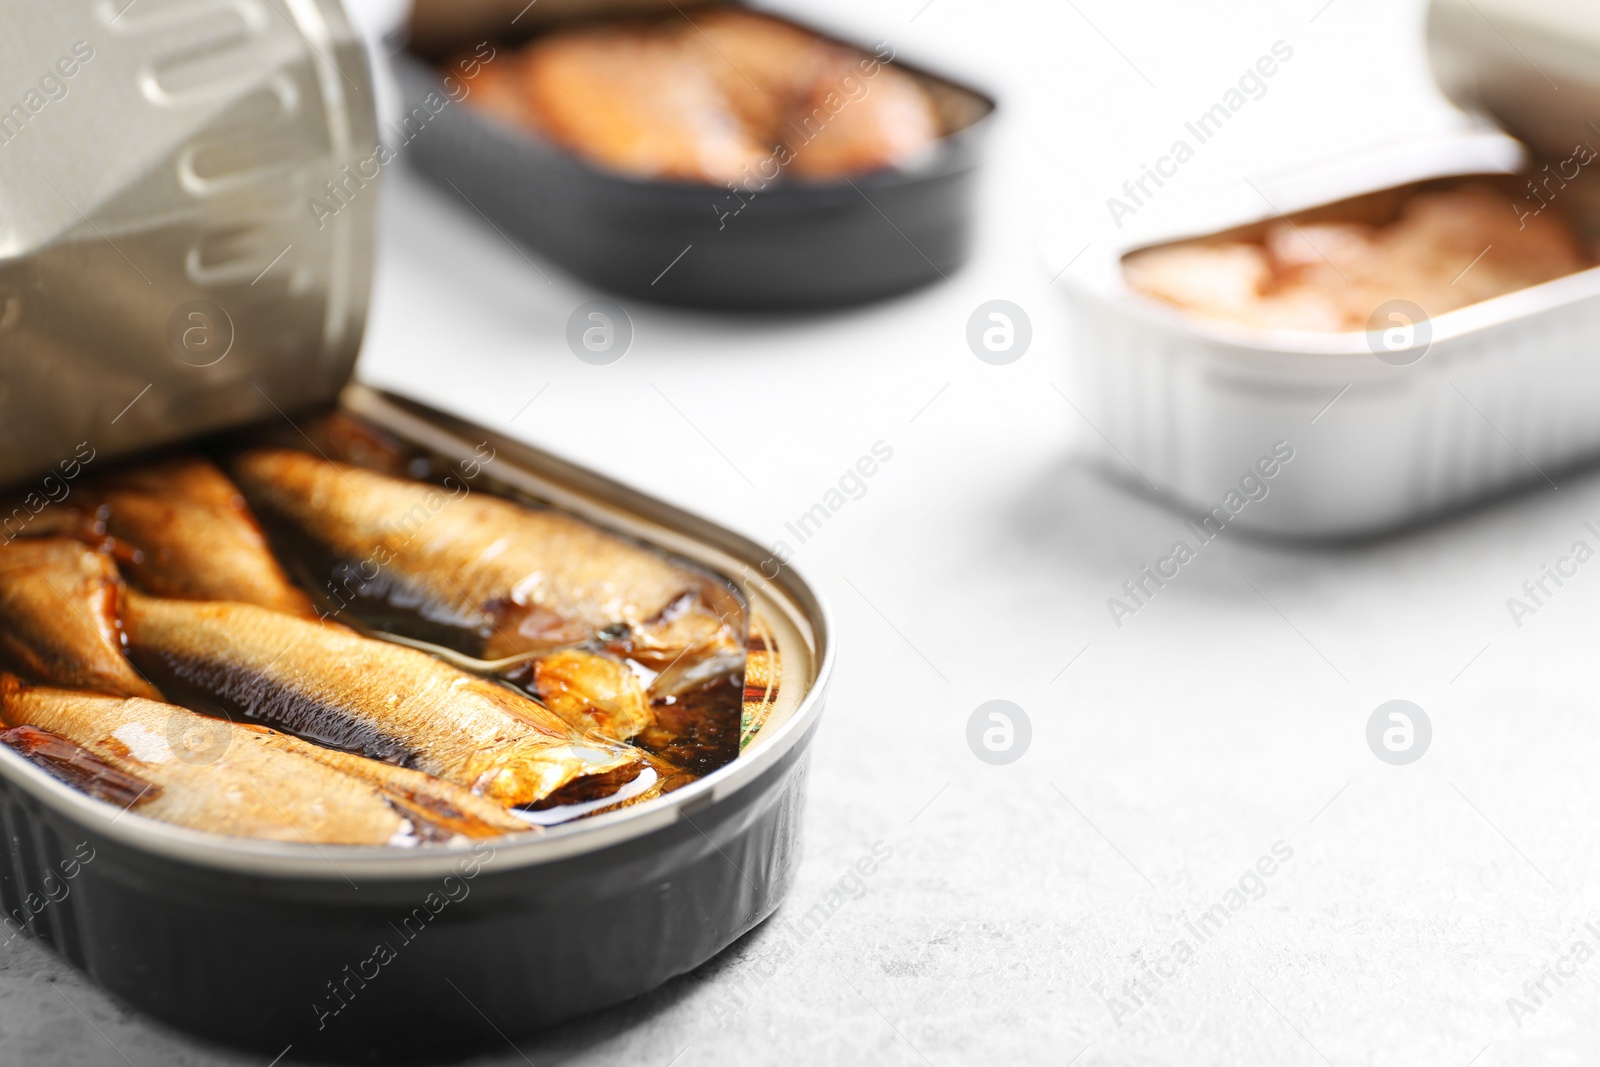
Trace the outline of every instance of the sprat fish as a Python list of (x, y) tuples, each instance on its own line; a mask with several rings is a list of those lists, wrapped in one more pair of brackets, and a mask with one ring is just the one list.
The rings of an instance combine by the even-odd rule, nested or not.
[(275, 726), (331, 747), (405, 766), (444, 779), (509, 806), (531, 805), (561, 794), (603, 795), (635, 777), (644, 767), (643, 756), (628, 746), (581, 734), (544, 707), (501, 684), (464, 673), (423, 652), (363, 637), (337, 624), (299, 618), (243, 604), (166, 600), (129, 592), (123, 621), (133, 659), (173, 696), (202, 709)]
[[(465, 837), (490, 837), (527, 828), (520, 820), (486, 801), (441, 783), (428, 783), (423, 775), (390, 767), (387, 786), (362, 773), (347, 773), (310, 744), (266, 728), (205, 718), (183, 708), (141, 698), (119, 698), (30, 685), (11, 675), (0, 676), (0, 716), (11, 728), (36, 727), (78, 746), (91, 758), (57, 758), (57, 765), (70, 764), (87, 785), (111, 779), (120, 795), (131, 791), (130, 781), (146, 783), (125, 806), (137, 806), (140, 814), (190, 828), (247, 837), (326, 844), (411, 844)], [(35, 738), (27, 747), (36, 759), (47, 746)], [(200, 745), (184, 744), (198, 735)]]
[(170, 598), (243, 602), (293, 614), (308, 615), (315, 613), (309, 598), (292, 584), (274, 556), (238, 488), (215, 464), (201, 456), (182, 454), (119, 469), (85, 483), (73, 496), (43, 513), (36, 527), (104, 546), (117, 558), (129, 583), (149, 594)]
[(348, 587), (363, 618), (382, 629), (436, 642), (488, 660), (596, 640), (658, 670), (682, 659), (742, 651), (743, 609), (731, 592), (718, 582), (574, 518), (474, 492), (458, 481), (444, 487), (398, 478), (287, 449), (264, 448), (241, 453), (232, 464), (234, 476), (263, 517), (287, 523), (301, 543), (288, 549), (315, 552), (322, 572), (359, 575)]
[(642, 680), (633, 670), (614, 658), (585, 650), (569, 649), (554, 652), (535, 661), (530, 668), (529, 685), (545, 706), (575, 728), (618, 740), (629, 740), (653, 724), (654, 718)]
[(113, 695), (161, 699), (161, 693), (135, 670), (125, 657), (118, 608), (124, 590), (112, 560), (77, 541), (61, 538), (17, 539), (0, 546), (0, 660), (37, 681)]

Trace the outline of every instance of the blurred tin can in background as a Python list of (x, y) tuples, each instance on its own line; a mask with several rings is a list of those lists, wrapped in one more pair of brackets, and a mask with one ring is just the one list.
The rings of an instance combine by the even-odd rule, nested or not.
[(348, 378), (358, 350), (370, 289), (377, 168), (372, 83), (363, 49), (337, 0), (63, 0), (27, 5), (12, 1), (0, 37), (0, 486), (76, 470), (83, 458), (115, 455), (330, 400)]
[[(1293, 450), (1295, 475), (1271, 488), (1272, 503), (1237, 511), (1237, 525), (1273, 535), (1326, 540), (1376, 536), (1527, 487), (1556, 486), (1561, 473), (1600, 458), (1600, 366), (1594, 358), (1594, 337), (1600, 333), (1600, 174), (1590, 165), (1600, 154), (1600, 6), (1560, 0), (1430, 0), (1426, 54), (1440, 89), (1468, 112), (1434, 136), (1388, 137), (1380, 115), (1371, 115), (1372, 143), (1345, 145), (1335, 158), (1287, 161), (1277, 172), (1174, 194), (1088, 253), (1067, 219), (1047, 229), (1043, 241), (1047, 271), (1058, 277), (1073, 309), (1073, 366), (1083, 418), (1098, 431), (1090, 443), (1107, 469), (1201, 516), (1256, 477), (1269, 448)], [(1432, 315), (1410, 300), (1378, 305), (1366, 330), (1260, 329), (1210, 321), (1165, 305), (1130, 287), (1123, 260), (1135, 251), (1198, 238), (1253, 240), (1281, 218), (1297, 228), (1311, 221), (1370, 224), (1391, 222), (1411, 193), (1468, 179), (1504, 198), (1504, 219), (1521, 221), (1552, 206), (1594, 265)]]

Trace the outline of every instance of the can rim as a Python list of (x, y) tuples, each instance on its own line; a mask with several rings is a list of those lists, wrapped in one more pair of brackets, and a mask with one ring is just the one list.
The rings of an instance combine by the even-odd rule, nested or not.
[[(1080, 289), (1068, 289), (1070, 301), (1096, 305), (1142, 321), (1165, 332), (1207, 344), (1207, 355), (1238, 364), (1267, 362), (1286, 377), (1318, 379), (1330, 374), (1346, 379), (1365, 370), (1373, 377), (1393, 376), (1397, 369), (1374, 359), (1367, 331), (1320, 332), (1311, 330), (1259, 329), (1196, 315), (1128, 290), (1107, 296)], [(1429, 317), (1433, 348), (1505, 324), (1600, 296), (1600, 265)]]

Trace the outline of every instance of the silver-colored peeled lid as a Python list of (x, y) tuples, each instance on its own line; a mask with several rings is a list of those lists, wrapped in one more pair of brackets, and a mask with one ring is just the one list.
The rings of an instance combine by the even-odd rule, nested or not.
[(376, 189), (384, 162), (377, 153), (372, 82), (364, 52), (337, 0), (53, 0), (48, 4), (10, 4), (0, 38), (0, 486), (49, 494), (89, 462), (330, 401), (349, 377), (360, 342), (370, 290)]
[[(1528, 146), (1539, 163), (1550, 162), (1557, 166), (1587, 148), (1600, 148), (1600, 59), (1600, 5), (1562, 0), (1431, 0), (1428, 19), (1428, 46), (1435, 79), (1447, 96), (1466, 109), (1481, 112)], [(1566, 180), (1574, 177), (1568, 164)]]

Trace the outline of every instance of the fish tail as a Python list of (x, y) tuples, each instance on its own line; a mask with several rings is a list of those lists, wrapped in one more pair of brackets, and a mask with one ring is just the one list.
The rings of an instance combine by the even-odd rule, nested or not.
[(487, 755), (487, 764), (472, 791), (511, 807), (548, 807), (591, 800), (610, 795), (637, 777), (648, 765), (642, 753), (630, 748), (597, 741), (550, 742), (543, 740), (535, 742), (522, 742)]

